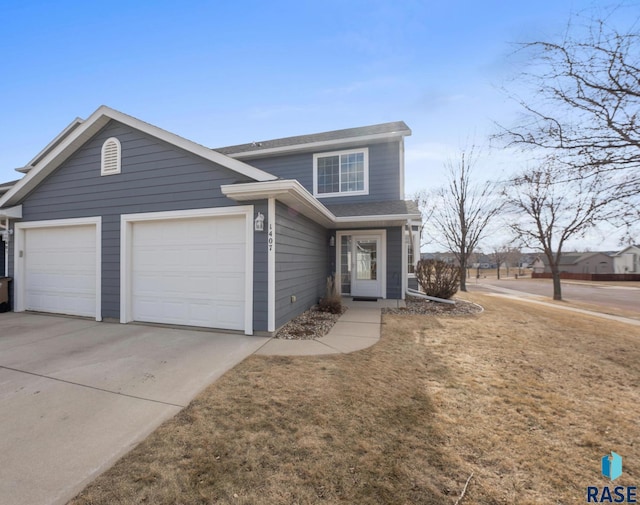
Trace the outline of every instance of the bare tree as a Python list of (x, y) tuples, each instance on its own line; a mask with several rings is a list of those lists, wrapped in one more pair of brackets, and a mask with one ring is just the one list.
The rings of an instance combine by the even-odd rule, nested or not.
[[(568, 179), (597, 177), (606, 172), (609, 185), (616, 189), (612, 202), (623, 202), (617, 215), (628, 224), (636, 224), (639, 215), (640, 175), (640, 59), (640, 18), (637, 13), (637, 6), (630, 6), (630, 12), (624, 12), (625, 5), (585, 18), (577, 15), (570, 21), (563, 39), (556, 42), (540, 40), (523, 44), (521, 50), (529, 52), (532, 70), (524, 76), (536, 94), (528, 100), (517, 99), (525, 110), (524, 119), (514, 128), (504, 128), (500, 136), (510, 144), (533, 149), (562, 159), (568, 170), (564, 177)], [(624, 22), (629, 28), (619, 28)]]
[(497, 279), (500, 280), (501, 271), (501, 267), (505, 265), (507, 278), (509, 275), (509, 270), (510, 264), (514, 259), (519, 260), (520, 250), (511, 246), (510, 243), (501, 243), (503, 244), (495, 245), (489, 249), (492, 251), (490, 256), (497, 266)]
[(507, 245), (506, 248), (505, 263), (506, 261), (506, 270), (507, 278), (509, 275), (509, 271), (510, 267), (519, 267), (521, 262), (522, 252), (520, 248), (512, 245)]
[(419, 200), (423, 214), (430, 216), (429, 220), (425, 220), (425, 230), (428, 236), (448, 248), (454, 255), (460, 267), (460, 290), (466, 291), (466, 277), (468, 260), (482, 238), (489, 223), (499, 211), (500, 201), (497, 197), (496, 187), (492, 182), (476, 183), (472, 180), (473, 168), (478, 159), (477, 150), (473, 147), (467, 151), (462, 150), (457, 161), (449, 160), (445, 165), (447, 172), (447, 184), (431, 192), (422, 194)]
[(559, 263), (563, 248), (568, 239), (580, 237), (589, 229), (610, 217), (609, 204), (612, 198), (612, 190), (608, 185), (604, 174), (596, 174), (589, 178), (582, 178), (570, 181), (565, 180), (565, 167), (558, 167), (555, 160), (551, 159), (539, 167), (527, 170), (515, 178), (504, 188), (505, 210), (510, 213), (509, 226), (523, 245), (541, 251), (546, 257), (551, 270), (553, 281), (553, 299), (562, 300)]

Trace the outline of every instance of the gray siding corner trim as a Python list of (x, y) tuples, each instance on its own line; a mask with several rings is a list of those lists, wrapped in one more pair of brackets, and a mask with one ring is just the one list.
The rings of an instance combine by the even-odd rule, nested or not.
[(326, 229), (298, 213), (294, 210), (278, 202), (276, 206), (275, 264), (276, 292), (275, 307), (276, 329), (314, 305), (325, 293), (328, 246)]

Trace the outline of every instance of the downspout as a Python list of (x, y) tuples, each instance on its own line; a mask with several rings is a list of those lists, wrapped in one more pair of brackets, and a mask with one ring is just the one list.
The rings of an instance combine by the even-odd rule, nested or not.
[(440, 298), (427, 295), (418, 291), (408, 288), (407, 287), (406, 294), (416, 297), (421, 298), (440, 303), (444, 303), (454, 305), (456, 304), (455, 300), (445, 299)]

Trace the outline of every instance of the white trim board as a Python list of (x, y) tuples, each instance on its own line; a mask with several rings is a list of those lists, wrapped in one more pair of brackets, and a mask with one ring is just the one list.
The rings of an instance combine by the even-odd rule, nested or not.
[(127, 323), (132, 321), (131, 279), (132, 233), (134, 223), (159, 220), (175, 220), (205, 217), (218, 217), (243, 215), (245, 219), (245, 239), (246, 243), (245, 266), (245, 299), (244, 332), (248, 335), (253, 335), (253, 258), (254, 244), (253, 213), (254, 209), (253, 205), (231, 207), (211, 208), (129, 214), (121, 215), (120, 275), (120, 323)]
[[(341, 249), (340, 245), (341, 237), (346, 235), (357, 236), (379, 236), (381, 241), (380, 262), (380, 267), (379, 269), (382, 275), (381, 284), (382, 298), (387, 299), (387, 230), (383, 229), (366, 229), (364, 230), (341, 230), (336, 232), (336, 278), (341, 286), (341, 259), (340, 257)], [(347, 294), (347, 296), (351, 296), (351, 294)]]
[[(29, 170), (25, 176), (0, 198), (0, 207), (17, 203), (89, 140), (112, 119), (116, 121), (145, 133), (205, 159), (223, 166), (257, 181), (268, 181), (278, 179), (273, 175), (265, 172), (243, 162), (229, 157), (165, 130), (105, 106), (100, 106), (86, 121), (76, 120), (50, 143), (53, 147), (44, 149), (41, 155), (36, 156), (37, 163)], [(65, 131), (75, 124), (75, 128), (65, 136)]]
[(42, 221), (20, 222), (16, 222), (14, 226), (14, 277), (16, 281), (14, 285), (15, 299), (15, 312), (21, 312), (25, 310), (25, 238), (26, 230), (34, 229), (94, 225), (96, 237), (96, 288), (95, 299), (96, 303), (95, 314), (96, 321), (102, 321), (101, 302), (102, 304), (101, 293), (102, 245), (102, 218), (98, 216), (94, 217), (50, 220)]

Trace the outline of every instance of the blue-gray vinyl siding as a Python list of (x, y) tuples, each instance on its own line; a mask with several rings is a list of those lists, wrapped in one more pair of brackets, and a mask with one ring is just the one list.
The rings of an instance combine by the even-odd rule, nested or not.
[(2, 277), (6, 275), (5, 268), (5, 245), (4, 241), (0, 240), (0, 277)]
[[(373, 144), (366, 146), (369, 150), (369, 195), (331, 197), (327, 198), (317, 197), (325, 204), (353, 203), (377, 201), (396, 200), (400, 199), (400, 143), (396, 142)], [(246, 161), (250, 164), (260, 169), (284, 179), (296, 179), (313, 195), (313, 152), (254, 159)], [(335, 151), (335, 148), (315, 153)]]
[(402, 257), (403, 253), (402, 240), (403, 227), (394, 227), (392, 228), (387, 228), (387, 254), (386, 258), (387, 266), (387, 298), (392, 299), (398, 299), (402, 298), (402, 278), (405, 274), (402, 270)]
[[(23, 200), (23, 221), (32, 221), (102, 216), (102, 314), (104, 318), (119, 318), (120, 298), (120, 215), (123, 214), (234, 206), (239, 204), (221, 194), (220, 186), (240, 182), (251, 182), (249, 178), (117, 122), (111, 120), (106, 126), (77, 151)], [(254, 313), (266, 312), (266, 239), (255, 233), (254, 261), (257, 267), (254, 273)], [(118, 137), (122, 147), (121, 174), (100, 176), (100, 161), (102, 144), (110, 137)], [(266, 330), (266, 316), (259, 315), (253, 327), (257, 331)], [(266, 214), (266, 204), (262, 201), (260, 211)]]
[[(328, 235), (324, 228), (282, 204), (277, 203), (276, 208), (275, 262), (276, 266), (275, 276), (276, 286), (275, 308), (276, 328), (281, 326), (291, 319), (317, 303), (318, 299), (325, 295), (327, 272)], [(292, 296), (296, 296), (296, 302), (291, 301)]]
[(419, 285), (416, 277), (409, 277), (408, 280), (408, 288), (415, 290), (417, 290), (419, 289)]

